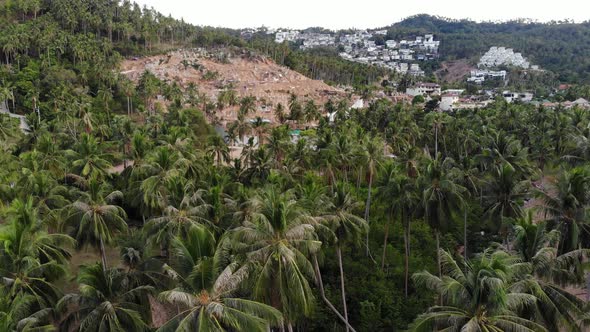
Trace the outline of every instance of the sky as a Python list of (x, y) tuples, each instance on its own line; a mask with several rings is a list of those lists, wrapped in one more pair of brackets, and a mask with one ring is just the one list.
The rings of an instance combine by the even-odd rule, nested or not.
[(412, 15), (424, 13), (457, 19), (468, 18), (476, 21), (505, 20), (520, 18), (528, 18), (541, 21), (572, 19), (578, 22), (590, 20), (590, 0), (485, 0), (312, 0), (293, 0), (289, 1), (273, 0), (132, 0), (143, 6), (152, 7), (166, 15), (170, 14), (174, 17), (196, 25), (235, 28), (257, 27), (264, 26), (274, 28), (294, 28), (298, 29), (319, 26), (331, 29), (362, 28), (375, 28), (389, 25)]

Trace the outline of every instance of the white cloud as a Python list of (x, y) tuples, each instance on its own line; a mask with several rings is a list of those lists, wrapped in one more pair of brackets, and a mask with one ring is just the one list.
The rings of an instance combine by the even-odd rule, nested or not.
[(303, 28), (313, 26), (320, 26), (333, 29), (338, 29), (354, 27), (361, 28), (371, 28), (385, 26), (415, 14), (425, 13), (453, 18), (468, 18), (479, 21), (486, 20), (505, 20), (519, 18), (531, 18), (541, 21), (573, 19), (577, 22), (590, 20), (590, 0), (562, 0), (556, 2), (545, 0), (372, 0), (300, 0), (290, 1), (254, 0), (135, 0), (138, 4), (153, 7), (164, 14), (170, 14), (176, 18), (183, 18), (188, 22), (195, 24), (237, 28), (261, 26)]

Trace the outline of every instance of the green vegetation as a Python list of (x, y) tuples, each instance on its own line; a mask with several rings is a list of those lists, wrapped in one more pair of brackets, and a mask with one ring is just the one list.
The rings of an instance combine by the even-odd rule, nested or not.
[[(274, 110), (280, 123), (265, 123), (262, 118), (250, 118), (256, 106), (254, 97), (238, 98), (230, 87), (224, 88), (217, 103), (239, 107), (237, 120), (229, 124), (227, 142), (210, 127), (220, 106), (201, 95), (195, 85), (165, 84), (146, 71), (136, 84), (115, 72), (121, 55), (146, 54), (187, 42), (220, 46), (235, 38), (230, 31), (194, 27), (124, 3), (81, 1), (6, 1), (1, 4), (2, 37), (12, 40), (1, 51), (6, 63), (0, 66), (0, 92), (11, 112), (24, 114), (31, 129), (24, 133), (16, 120), (0, 113), (0, 331), (265, 331), (270, 330), (341, 331), (439, 330), (584, 331), (589, 321), (587, 304), (565, 290), (583, 288), (590, 241), (589, 210), (590, 202), (590, 117), (587, 111), (575, 108), (553, 110), (497, 101), (485, 109), (447, 113), (434, 112), (417, 99), (413, 106), (377, 98), (365, 109), (350, 109), (348, 100), (331, 100), (322, 105), (295, 97)], [(227, 145), (246, 136), (253, 136), (238, 154)], [(291, 129), (307, 125), (296, 142), (290, 139)], [(563, 98), (588, 92), (578, 87)], [(333, 123), (325, 115), (335, 113)]]
[(441, 40), (440, 52), (443, 60), (464, 59), (478, 58), (492, 46), (503, 46), (512, 48), (521, 53), (533, 63), (556, 74), (558, 79), (563, 82), (578, 83), (590, 83), (590, 63), (586, 55), (590, 50), (590, 23), (586, 22), (578, 24), (566, 21), (562, 22), (538, 23), (527, 22), (523, 20), (500, 23), (486, 22), (479, 23), (467, 20), (455, 20), (425, 15), (417, 15), (406, 19), (389, 27), (387, 37), (398, 40), (409, 35), (432, 33), (436, 35), (437, 40)]

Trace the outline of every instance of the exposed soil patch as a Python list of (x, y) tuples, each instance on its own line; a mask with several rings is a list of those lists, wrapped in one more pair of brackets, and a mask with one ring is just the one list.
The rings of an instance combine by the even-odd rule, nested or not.
[(475, 67), (469, 64), (468, 60), (463, 59), (461, 60), (446, 61), (441, 63), (441, 68), (435, 72), (436, 77), (443, 82), (452, 83), (460, 82), (465, 79), (467, 75), (469, 75), (471, 70), (475, 69)]
[[(144, 71), (148, 70), (164, 81), (175, 82), (186, 88), (190, 82), (196, 84), (200, 92), (204, 93), (214, 102), (221, 91), (228, 86), (232, 86), (238, 97), (252, 96), (256, 97), (257, 111), (249, 117), (261, 116), (275, 122), (273, 111), (274, 107), (279, 103), (287, 107), (291, 94), (295, 94), (302, 103), (306, 100), (313, 99), (317, 104), (322, 104), (330, 99), (339, 99), (347, 96), (345, 91), (328, 85), (320, 80), (313, 80), (286, 67), (280, 66), (265, 57), (246, 54), (229, 55), (222, 61), (210, 56), (206, 52), (198, 50), (179, 50), (164, 55), (148, 57), (132, 60), (125, 60), (120, 68), (120, 72), (136, 82)], [(222, 123), (234, 120), (237, 116), (237, 107), (227, 107), (216, 112)]]

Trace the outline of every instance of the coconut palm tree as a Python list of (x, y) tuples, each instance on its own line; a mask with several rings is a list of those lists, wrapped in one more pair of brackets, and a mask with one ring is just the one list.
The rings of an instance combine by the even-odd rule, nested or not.
[(565, 328), (569, 331), (581, 331), (588, 326), (590, 317), (586, 309), (584, 301), (560, 287), (562, 285), (580, 286), (583, 282), (583, 261), (590, 255), (590, 249), (578, 249), (559, 255), (557, 247), (561, 236), (557, 230), (548, 231), (545, 222), (534, 223), (531, 210), (526, 216), (517, 220), (515, 228), (515, 240), (514, 248), (517, 254), (521, 257), (523, 262), (530, 264), (531, 268), (531, 276), (513, 285), (513, 289), (532, 294), (537, 298), (536, 305), (538, 309), (535, 314), (536, 319), (543, 325), (551, 330), (559, 330)]
[[(371, 200), (373, 179), (378, 167), (383, 159), (384, 151), (384, 146), (380, 137), (376, 136), (370, 139), (360, 148), (364, 166), (365, 164), (368, 175), (368, 189), (365, 207), (364, 218), (369, 225), (370, 223), (370, 218)], [(369, 235), (367, 231), (366, 238), (366, 254), (369, 255)]]
[(120, 91), (124, 94), (127, 100), (127, 115), (130, 116), (132, 112), (133, 109), (132, 98), (135, 92), (135, 87), (132, 82), (132, 81), (126, 78), (122, 77), (120, 77), (118, 82)]
[[(431, 227), (435, 234), (437, 247), (437, 254), (440, 254), (440, 236), (442, 232), (448, 229), (455, 213), (462, 205), (465, 188), (460, 185), (457, 177), (456, 170), (453, 165), (453, 160), (449, 158), (442, 160), (438, 157), (434, 159), (428, 158), (426, 162), (425, 171), (422, 177), (421, 181), (424, 188), (422, 200), (426, 219)], [(438, 257), (439, 276), (442, 274), (440, 257)]]
[(202, 197), (204, 190), (200, 190), (193, 193), (182, 184), (179, 184), (182, 186), (178, 204), (173, 203), (162, 210), (164, 211), (162, 215), (151, 219), (145, 224), (144, 231), (147, 236), (148, 242), (152, 244), (160, 247), (164, 254), (163, 256), (167, 257), (168, 249), (174, 236), (183, 238), (187, 236), (189, 229), (196, 227), (205, 229), (211, 232), (215, 231), (215, 227), (208, 219), (208, 212), (211, 207)]
[(543, 326), (529, 319), (520, 316), (520, 312), (524, 309), (534, 307), (536, 299), (533, 295), (515, 291), (510, 288), (513, 282), (517, 281), (522, 268), (518, 259), (502, 251), (488, 250), (469, 262), (457, 262), (447, 251), (441, 250), (439, 254), (443, 275), (439, 277), (426, 272), (414, 273), (413, 278), (418, 287), (423, 287), (437, 294), (443, 298), (445, 306), (433, 306), (425, 313), (416, 318), (408, 331), (548, 331)]
[(65, 221), (64, 226), (72, 235), (76, 239), (78, 247), (90, 246), (99, 249), (103, 268), (107, 270), (106, 249), (105, 245), (112, 243), (116, 234), (127, 232), (127, 225), (126, 221), (127, 215), (125, 211), (121, 206), (115, 205), (116, 202), (122, 199), (123, 195), (121, 191), (111, 191), (107, 183), (101, 183), (97, 178), (92, 178), (86, 182), (82, 184), (87, 191), (81, 193), (81, 197), (67, 207), (67, 217)]
[(217, 254), (214, 237), (206, 229), (193, 227), (188, 230), (189, 237), (183, 238), (176, 238), (172, 244), (173, 258), (171, 264), (174, 276), (179, 282), (177, 287), (173, 290), (165, 291), (160, 294), (161, 299), (177, 306), (177, 314), (156, 331), (162, 332), (171, 331), (187, 331), (191, 330), (200, 331), (267, 331), (271, 327), (282, 326), (282, 317), (280, 312), (273, 307), (257, 302), (237, 297), (241, 285), (248, 276), (248, 267), (239, 268), (233, 263), (225, 267), (219, 266), (221, 259), (216, 255), (221, 255), (221, 249)]
[(207, 151), (210, 156), (214, 159), (219, 167), (223, 161), (227, 162), (229, 159), (229, 149), (223, 138), (219, 135), (215, 134), (208, 137), (208, 146)]
[(108, 153), (103, 152), (102, 148), (95, 137), (89, 134), (82, 134), (77, 144), (75, 145), (73, 150), (66, 151), (66, 155), (70, 161), (74, 172), (79, 175), (87, 179), (91, 177), (94, 177), (98, 179), (103, 179), (108, 177), (108, 169), (112, 166), (110, 162), (112, 156)]
[(35, 306), (35, 296), (22, 294), (15, 298), (9, 296), (0, 290), (0, 330), (5, 331), (21, 331), (25, 332), (40, 331), (55, 331), (55, 327), (53, 324), (53, 310), (50, 308), (46, 308), (33, 312), (30, 309)]
[(258, 146), (262, 146), (264, 142), (263, 140), (265, 136), (267, 128), (267, 124), (262, 117), (257, 116), (252, 122), (251, 125), (254, 132), (257, 138), (257, 144)]
[(73, 239), (66, 235), (60, 234), (48, 234), (31, 197), (24, 199), (15, 199), (6, 212), (6, 223), (0, 227), (0, 276), (2, 281), (0, 287), (10, 301), (25, 301), (29, 310), (38, 310), (55, 305), (60, 296), (60, 292), (53, 282), (66, 274), (65, 265), (71, 254), (66, 249), (74, 245)]
[(515, 168), (509, 163), (503, 163), (493, 167), (487, 180), (487, 185), (483, 189), (483, 198), (486, 208), (485, 212), (492, 224), (493, 228), (500, 231), (504, 238), (506, 244), (508, 244), (508, 237), (511, 233), (512, 225), (509, 223), (515, 218), (521, 217), (523, 213), (522, 207), (524, 198), (530, 185), (529, 180), (521, 180)]
[[(353, 213), (360, 208), (360, 203), (354, 199), (342, 184), (335, 186), (337, 187), (326, 208), (326, 214), (322, 214), (321, 217), (334, 234), (336, 239), (336, 253), (339, 267), (341, 295), (342, 299), (344, 316), (347, 324), (348, 322), (348, 316), (346, 300), (345, 279), (342, 258), (342, 248), (345, 244), (349, 243), (354, 245), (360, 243), (363, 233), (368, 232), (368, 224), (361, 218)], [(346, 330), (349, 330), (347, 325)]]
[(537, 190), (536, 193), (542, 203), (541, 208), (550, 221), (550, 226), (559, 229), (562, 237), (560, 243), (560, 253), (568, 252), (577, 248), (581, 240), (586, 240), (584, 244), (590, 243), (586, 239), (590, 239), (590, 228), (586, 221), (586, 212), (590, 199), (590, 171), (582, 166), (568, 170), (562, 169), (554, 182), (549, 184), (544, 190)]
[(142, 206), (146, 211), (158, 213), (169, 205), (169, 197), (170, 199), (168, 184), (173, 179), (183, 176), (188, 168), (190, 163), (187, 159), (183, 157), (177, 152), (165, 146), (161, 146), (148, 155), (144, 163), (142, 163), (133, 180), (136, 181), (135, 189), (132, 194), (133, 198), (133, 204), (136, 206)]
[(239, 111), (240, 114), (245, 116), (252, 112), (254, 112), (256, 107), (256, 97), (252, 96), (241, 97)]
[(320, 249), (321, 243), (317, 238), (314, 226), (316, 222), (296, 201), (291, 191), (281, 192), (275, 187), (267, 187), (251, 198), (249, 204), (253, 207), (253, 212), (244, 222), (242, 226), (235, 228), (234, 237), (240, 252), (245, 254), (249, 263), (261, 268), (253, 274), (253, 294), (255, 299), (271, 305), (282, 312), (288, 327), (297, 321), (302, 315), (306, 316), (310, 314), (313, 306), (313, 294), (307, 278), (315, 276), (309, 257)]
[(146, 295), (153, 290), (150, 286), (131, 287), (124, 272), (115, 268), (107, 269), (99, 263), (81, 267), (76, 281), (80, 284), (78, 293), (67, 294), (58, 302), (56, 309), (63, 316), (58, 328), (64, 331), (87, 331), (142, 332), (147, 331), (150, 318), (149, 303)]

